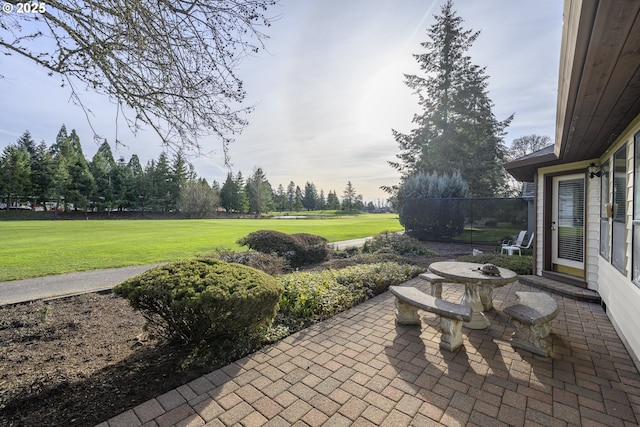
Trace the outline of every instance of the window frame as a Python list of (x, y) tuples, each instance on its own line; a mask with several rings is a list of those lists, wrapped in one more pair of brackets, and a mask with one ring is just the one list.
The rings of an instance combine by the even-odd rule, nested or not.
[(601, 163), (601, 168), (602, 174), (600, 178), (600, 216), (599, 220), (600, 228), (600, 255), (609, 262), (610, 259), (610, 250), (611, 225), (609, 220), (609, 216), (607, 212), (607, 206), (610, 202), (611, 191), (610, 170), (611, 160), (607, 159), (605, 162)]
[(612, 209), (612, 219), (610, 262), (617, 270), (626, 275), (625, 263), (626, 247), (626, 222), (627, 182), (627, 145), (623, 144), (613, 155), (612, 174), (612, 191), (611, 195)]
[(632, 253), (631, 257), (632, 281), (636, 286), (640, 287), (640, 132), (637, 132), (634, 136), (634, 162), (633, 193), (633, 205), (632, 228)]

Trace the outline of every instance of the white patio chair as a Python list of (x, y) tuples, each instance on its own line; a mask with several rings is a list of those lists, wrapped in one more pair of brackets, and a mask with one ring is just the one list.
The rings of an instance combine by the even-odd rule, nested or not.
[(533, 242), (535, 234), (536, 233), (532, 233), (526, 246), (522, 246), (522, 242), (520, 245), (513, 244), (515, 245), (502, 246), (502, 248), (501, 253), (505, 253), (505, 250), (510, 256), (514, 253), (517, 249), (519, 255), (521, 256), (521, 250), (524, 249), (528, 249), (532, 247)]
[(522, 245), (527, 232), (526, 230), (522, 230), (524, 231), (520, 231), (515, 241), (510, 240), (506, 240), (502, 242), (501, 247), (501, 254), (504, 254), (506, 248), (514, 246), (520, 246)]

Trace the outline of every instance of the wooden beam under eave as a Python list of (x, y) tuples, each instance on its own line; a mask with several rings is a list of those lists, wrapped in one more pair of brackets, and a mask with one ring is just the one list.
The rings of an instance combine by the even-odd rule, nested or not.
[(625, 96), (633, 85), (640, 62), (638, 51), (640, 44), (640, 32), (638, 28), (639, 2), (608, 1), (600, 3), (585, 64), (585, 69), (577, 98), (574, 112), (579, 118), (564, 153), (564, 159), (568, 161), (597, 157), (607, 149), (606, 145), (612, 133), (620, 133), (622, 129), (615, 130), (620, 126), (620, 120), (636, 101), (632, 98), (639, 95)]

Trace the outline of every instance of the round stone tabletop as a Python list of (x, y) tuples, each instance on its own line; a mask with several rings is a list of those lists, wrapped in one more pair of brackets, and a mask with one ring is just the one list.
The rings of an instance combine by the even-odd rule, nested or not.
[(490, 275), (482, 273), (480, 269), (483, 264), (466, 262), (448, 261), (432, 263), (428, 268), (431, 272), (452, 281), (462, 283), (470, 283), (499, 286), (514, 282), (517, 277), (516, 273), (507, 269), (499, 268), (500, 275)]

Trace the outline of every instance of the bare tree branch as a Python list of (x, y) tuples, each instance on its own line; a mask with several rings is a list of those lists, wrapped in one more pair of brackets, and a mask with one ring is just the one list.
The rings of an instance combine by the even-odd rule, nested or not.
[[(134, 133), (145, 125), (152, 127), (169, 147), (201, 153), (199, 139), (206, 135), (215, 135), (222, 141), (223, 153), (228, 161), (228, 146), (247, 124), (244, 114), (250, 112), (252, 108), (240, 106), (246, 94), (235, 71), (242, 60), (262, 48), (266, 35), (261, 31), (270, 25), (270, 19), (265, 16), (266, 10), (277, 0), (219, 0), (215, 1), (171, 0), (142, 1), (138, 0), (47, 0), (44, 13), (0, 13), (0, 50), (8, 55), (19, 54), (46, 68), (50, 73), (59, 75), (72, 92), (72, 99), (84, 107), (73, 81), (83, 82), (88, 88), (107, 95), (118, 106), (118, 110)], [(133, 111), (134, 117), (128, 117), (123, 114), (125, 107)], [(16, 8), (18, 0), (8, 0)]]

